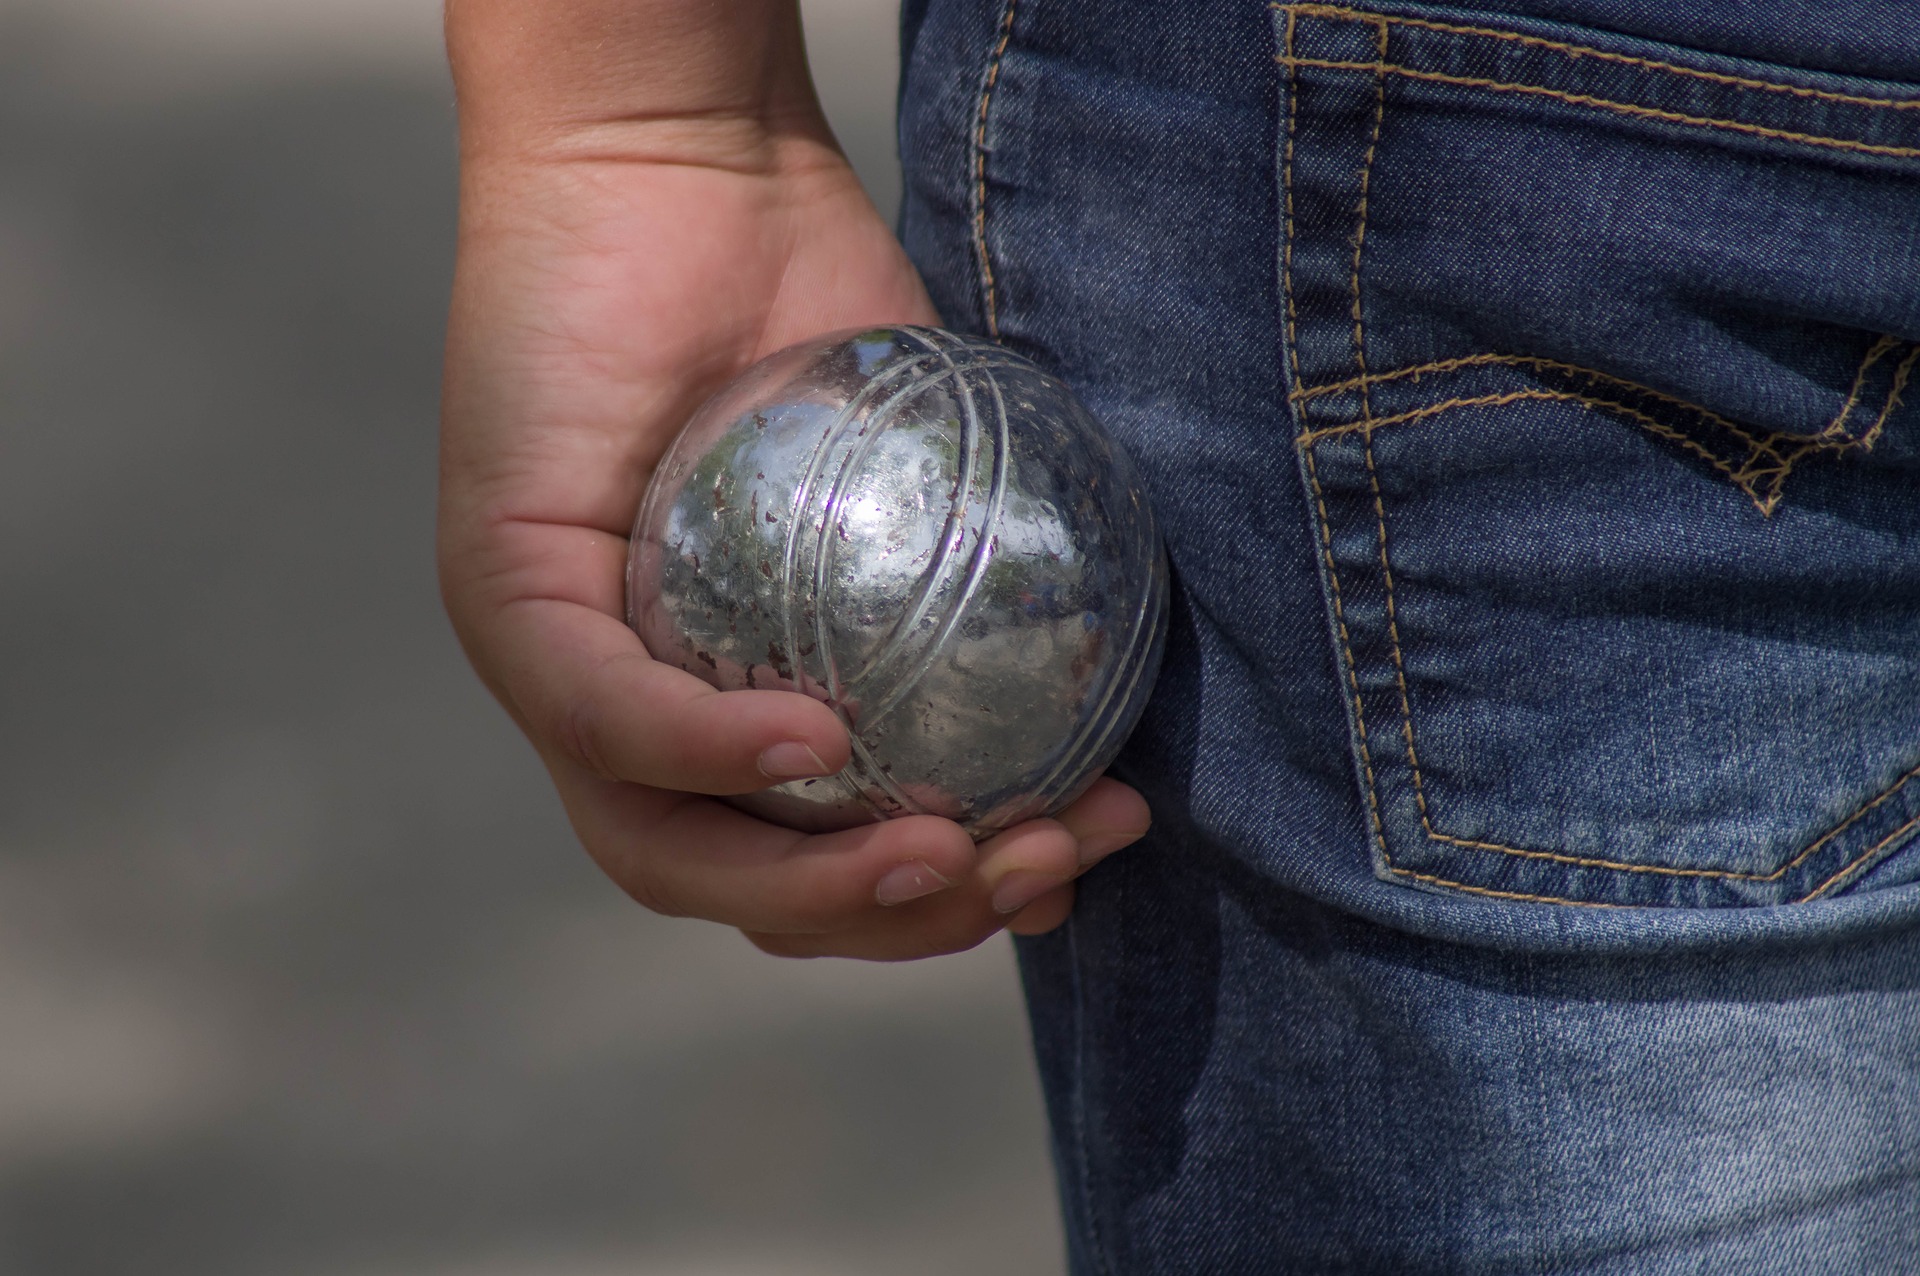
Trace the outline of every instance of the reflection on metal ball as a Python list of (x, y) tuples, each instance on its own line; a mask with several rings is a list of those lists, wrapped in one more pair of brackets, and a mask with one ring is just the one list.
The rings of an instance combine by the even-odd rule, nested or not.
[(1110, 763), (1139, 718), (1158, 669), (1167, 621), (1168, 570), (1146, 494), (1129, 460), (1056, 378), (998, 345), (933, 329), (902, 327), (839, 334), (788, 349), (755, 365), (699, 409), (659, 465), (638, 514), (629, 561), (629, 619), (651, 653), (723, 689), (794, 689), (832, 706), (852, 734), (853, 760), (835, 776), (787, 783), (730, 801), (760, 817), (813, 832), (915, 812), (954, 818), (977, 837), (1064, 808)]

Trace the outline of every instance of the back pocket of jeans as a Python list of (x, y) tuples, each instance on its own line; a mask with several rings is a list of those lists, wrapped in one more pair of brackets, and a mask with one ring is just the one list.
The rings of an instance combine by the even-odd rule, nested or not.
[(1780, 68), (1546, 24), (1502, 24), (1426, 8), (1360, 9), (1299, 3), (1277, 7), (1286, 321), (1295, 442), (1312, 512), (1376, 873), (1395, 883), (1504, 898), (1606, 906), (1728, 907), (1800, 902), (1902, 874), (1894, 858), (1920, 828), (1920, 392), (1920, 158), (1920, 88)]

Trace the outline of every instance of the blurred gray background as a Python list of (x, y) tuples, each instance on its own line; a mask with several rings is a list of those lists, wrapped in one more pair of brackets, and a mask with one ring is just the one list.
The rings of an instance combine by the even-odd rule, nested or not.
[[(532, 756), (465, 669), (437, 605), (430, 546), (438, 350), (454, 213), (453, 119), (431, 0), (0, 0), (0, 1271), (10, 1276), (510, 1276), (1053, 1273), (1061, 1266), (1042, 1122), (1007, 946), (903, 969), (772, 961), (721, 929), (656, 919), (631, 906), (576, 850)], [(818, 76), (842, 137), (885, 208), (898, 198), (892, 150), (893, 16), (887, 0), (818, 0), (807, 8)]]

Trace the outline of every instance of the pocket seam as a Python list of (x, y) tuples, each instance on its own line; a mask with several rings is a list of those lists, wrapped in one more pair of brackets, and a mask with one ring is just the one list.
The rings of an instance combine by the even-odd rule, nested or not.
[[(1489, 354), (1411, 367), (1375, 376), (1366, 367), (1357, 274), (1365, 237), (1367, 187), (1385, 105), (1385, 76), (1390, 72), (1494, 89), (1511, 88), (1708, 127), (1723, 127), (1797, 140), (1920, 157), (1920, 147), (1881, 147), (1854, 140), (1776, 129), (1735, 120), (1690, 116), (1536, 86), (1417, 71), (1388, 60), (1389, 33), (1396, 26), (1505, 41), (1557, 51), (1572, 59), (1589, 58), (1756, 91), (1776, 91), (1793, 96), (1896, 110), (1920, 109), (1920, 99), (1864, 97), (1740, 77), (1513, 32), (1391, 15), (1329, 4), (1273, 2), (1268, 8), (1286, 16), (1284, 44), (1275, 61), (1287, 67), (1291, 99), (1296, 67), (1373, 72), (1378, 103), (1374, 133), (1362, 167), (1353, 295), (1357, 377), (1334, 385), (1295, 389), (1296, 400), (1357, 388), (1363, 400), (1363, 421), (1304, 432), (1299, 442), (1420, 419), (1455, 406), (1497, 406), (1530, 399), (1561, 399), (1607, 408), (1701, 456), (1748, 494), (1764, 515), (1772, 514), (1796, 465), (1808, 456), (1871, 449), (1880, 437), (1920, 359), (1920, 345), (1884, 333), (1866, 350), (1840, 412), (1813, 438), (1778, 431), (1759, 438), (1705, 407), (1598, 370), (1527, 356)], [(1681, 408), (1744, 442), (1748, 453), (1736, 464), (1617, 399), (1538, 391), (1455, 400), (1375, 420), (1366, 401), (1372, 385), (1387, 379), (1495, 362), (1555, 370), (1592, 378)], [(1296, 22), (1302, 15), (1372, 27), (1377, 55), (1373, 62), (1299, 58), (1294, 51)], [(1873, 424), (1857, 437), (1847, 430), (1873, 367), (1906, 344)], [(1295, 118), (1290, 104), (1289, 150)], [(1293, 313), (1289, 310), (1289, 341), (1293, 342)], [(980, 251), (985, 261), (983, 226)]]
[[(1853, 377), (1849, 394), (1838, 415), (1813, 437), (1777, 432), (1758, 436), (1708, 408), (1631, 380), (1584, 366), (1536, 356), (1485, 353), (1442, 360), (1295, 390), (1288, 396), (1296, 402), (1357, 390), (1367, 395), (1371, 387), (1389, 381), (1491, 365), (1522, 367), (1585, 377), (1684, 410), (1741, 441), (1749, 451), (1737, 466), (1629, 404), (1595, 395), (1536, 390), (1456, 398), (1370, 421), (1372, 429), (1417, 420), (1458, 407), (1489, 407), (1527, 400), (1569, 400), (1617, 411), (1647, 429), (1701, 455), (1746, 492), (1765, 515), (1774, 512), (1794, 467), (1809, 454), (1872, 450), (1899, 404), (1920, 357), (1920, 344), (1882, 334), (1867, 351)], [(1859, 407), (1869, 373), (1882, 360), (1905, 345), (1907, 351), (1895, 368), (1872, 424), (1859, 435), (1848, 433), (1847, 424)], [(1368, 428), (1365, 420), (1304, 431), (1297, 441), (1304, 444)]]
[(1893, 388), (1886, 403), (1874, 423), (1863, 436), (1853, 436), (1848, 433), (1846, 425), (1864, 389), (1867, 374), (1878, 360), (1901, 344), (1900, 339), (1890, 335), (1882, 335), (1869, 349), (1857, 371), (1848, 396), (1841, 411), (1822, 433), (1826, 437), (1843, 436), (1852, 444), (1870, 449), (1883, 428), (1912, 368), (1915, 356), (1911, 353), (1896, 369)]
[[(1387, 33), (1394, 24), (1446, 31), (1444, 26), (1358, 10), (1314, 4), (1273, 4), (1269, 7), (1288, 13), (1289, 27), (1298, 15), (1373, 25), (1380, 34), (1382, 55), (1375, 63), (1296, 57), (1289, 48), (1276, 59), (1292, 69), (1300, 67), (1328, 70), (1372, 71), (1379, 75), (1393, 74), (1424, 82), (1545, 97), (1577, 106), (1596, 108), (1634, 117), (1698, 128), (1726, 130), (1776, 140), (1893, 158), (1920, 158), (1920, 147), (1891, 145), (1784, 129), (1737, 120), (1688, 114), (1530, 84), (1425, 70), (1386, 60), (1384, 47)], [(1632, 60), (1621, 54), (1609, 59), (1606, 50), (1545, 42), (1545, 46), (1577, 56), (1629, 62), (1660, 73), (1685, 75), (1689, 69), (1649, 60)], [(1920, 108), (1920, 99), (1863, 98), (1855, 104), (1897, 110)], [(1766, 82), (1731, 80), (1737, 88)], [(1821, 91), (1807, 90), (1807, 96), (1825, 96)]]
[[(1297, 402), (1357, 389), (1367, 398), (1371, 386), (1391, 380), (1476, 366), (1509, 365), (1562, 372), (1610, 384), (1687, 411), (1746, 444), (1747, 454), (1737, 465), (1666, 423), (1621, 400), (1564, 390), (1532, 389), (1453, 398), (1397, 413), (1303, 431), (1295, 442), (1306, 447), (1325, 439), (1416, 421), (1458, 408), (1503, 406), (1526, 401), (1569, 401), (1609, 410), (1705, 459), (1748, 495), (1762, 514), (1771, 515), (1783, 497), (1785, 486), (1795, 467), (1808, 456), (1872, 450), (1903, 395), (1920, 358), (1920, 345), (1882, 336), (1857, 369), (1849, 399), (1837, 417), (1812, 438), (1778, 432), (1758, 437), (1708, 408), (1596, 369), (1533, 356), (1486, 354), (1457, 358), (1293, 391), (1289, 397)], [(1893, 372), (1890, 385), (1870, 428), (1858, 436), (1847, 434), (1843, 423), (1854, 413), (1868, 372), (1888, 352), (1904, 344), (1910, 347)]]
[(1378, 14), (1349, 7), (1316, 3), (1303, 3), (1291, 5), (1275, 4), (1276, 8), (1291, 8), (1309, 16), (1397, 25), (1445, 33), (1496, 39), (1557, 51), (1575, 58), (1593, 58), (1753, 90), (1769, 91), (1827, 101), (1878, 108), (1920, 110), (1920, 99), (1875, 97), (1829, 91), (1707, 71), (1678, 64), (1507, 31), (1396, 15)]
[[(1770, 873), (1634, 864), (1464, 839), (1436, 830), (1425, 796), (1424, 775), (1419, 762), (1400, 642), (1384, 509), (1368, 437), (1364, 439), (1365, 457), (1375, 503), (1390, 645), (1401, 704), (1402, 730), (1423, 832), (1428, 839), (1445, 844), (1579, 867), (1677, 877), (1692, 877), (1765, 883), (1779, 881), (1920, 775), (1919, 764)], [(1626, 907), (1610, 903), (1493, 890), (1415, 872), (1394, 864), (1386, 839), (1350, 635), (1345, 622), (1337, 566), (1332, 553), (1331, 522), (1319, 482), (1311, 442), (1303, 446), (1321, 534), (1322, 552), (1332, 586), (1336, 622), (1348, 675), (1375, 839), (1386, 867), (1395, 875), (1499, 898), (1600, 907)], [(1794, 902), (1808, 902), (1822, 895), (1919, 825), (1920, 815), (1898, 827)]]
[[(1778, 433), (1758, 439), (1708, 409), (1597, 370), (1525, 356), (1491, 354), (1471, 356), (1374, 375), (1368, 373), (1361, 282), (1371, 170), (1384, 124), (1387, 18), (1374, 22), (1381, 58), (1377, 63), (1331, 63), (1292, 57), (1297, 17), (1322, 14), (1370, 19), (1374, 16), (1327, 6), (1274, 4), (1269, 8), (1286, 16), (1283, 52), (1276, 60), (1288, 69), (1288, 107), (1282, 177), (1286, 234), (1281, 263), (1288, 359), (1296, 389), (1288, 396), (1296, 406), (1328, 393), (1359, 389), (1362, 420), (1320, 430), (1304, 429), (1296, 439), (1312, 491), (1335, 623), (1346, 669), (1373, 836), (1386, 871), (1401, 877), (1493, 898), (1597, 908), (1632, 907), (1616, 903), (1500, 890), (1459, 882), (1395, 865), (1387, 842), (1361, 692), (1333, 546), (1331, 520), (1319, 478), (1313, 445), (1326, 438), (1360, 433), (1375, 514), (1389, 639), (1401, 711), (1402, 731), (1423, 833), (1434, 842), (1581, 867), (1665, 876), (1777, 882), (1920, 775), (1919, 764), (1770, 873), (1633, 864), (1470, 840), (1438, 832), (1432, 822), (1419, 763), (1400, 639), (1384, 503), (1371, 446), (1373, 429), (1458, 408), (1543, 399), (1572, 400), (1620, 411), (1652, 430), (1698, 452), (1733, 477), (1768, 514), (1794, 464), (1810, 451), (1870, 448), (1896, 405), (1920, 353), (1918, 342), (1896, 369), (1892, 386), (1873, 427), (1857, 439), (1844, 432), (1872, 366), (1900, 343), (1883, 335), (1866, 352), (1842, 410), (1822, 433), (1784, 457), (1769, 446), (1784, 437)], [(1296, 68), (1302, 66), (1373, 71), (1376, 81), (1375, 117), (1360, 174), (1350, 284), (1356, 378), (1330, 385), (1300, 389), (1296, 304), (1292, 288), (1292, 250), (1295, 236), (1292, 182), (1297, 116)], [(1446, 369), (1495, 363), (1556, 367), (1620, 384), (1694, 411), (1752, 444), (1755, 460), (1763, 450), (1781, 463), (1775, 470), (1735, 472), (1699, 444), (1629, 406), (1571, 392), (1533, 391), (1454, 400), (1385, 418), (1372, 417), (1371, 386), (1379, 382)], [(1794, 902), (1810, 902), (1850, 876), (1920, 825), (1918, 814), (1861, 853)], [(1764, 475), (1775, 479), (1766, 500), (1747, 482)]]
[(1005, 54), (1010, 44), (1018, 0), (1006, 0), (996, 31), (997, 41), (990, 53), (981, 83), (973, 141), (973, 205), (971, 212), (973, 243), (980, 285), (984, 323), (987, 335), (999, 338), (997, 287), (986, 237), (988, 130), (991, 103), (1000, 75)]

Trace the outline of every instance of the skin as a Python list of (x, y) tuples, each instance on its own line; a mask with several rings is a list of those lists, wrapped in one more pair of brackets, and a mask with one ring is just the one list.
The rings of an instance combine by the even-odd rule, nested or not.
[(459, 246), (445, 369), (439, 550), (444, 603), (474, 668), (539, 751), (587, 852), (630, 896), (653, 911), (734, 925), (770, 954), (902, 960), (964, 950), (1002, 929), (1043, 933), (1068, 916), (1075, 876), (1146, 831), (1149, 813), (1138, 793), (1105, 778), (1058, 818), (1027, 823), (976, 846), (953, 822), (922, 816), (816, 837), (760, 822), (710, 798), (844, 765), (849, 741), (832, 711), (802, 694), (717, 690), (651, 658), (622, 620), (626, 537), (650, 470), (694, 406), (757, 358), (823, 331), (888, 323), (938, 323), (923, 286), (834, 142), (811, 88), (795, 6), (774, 0), (449, 0), (446, 31), (460, 107), (462, 172)]

